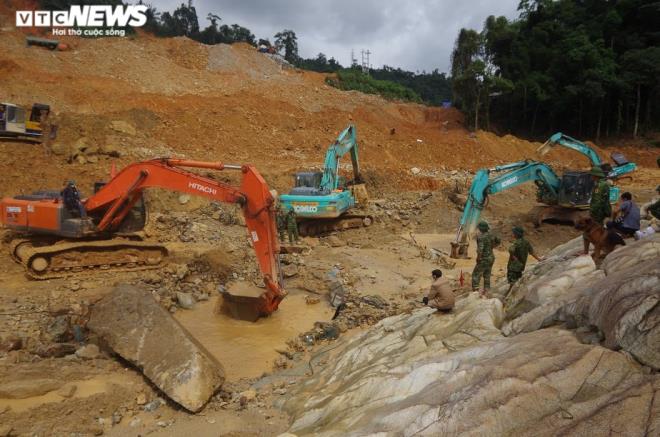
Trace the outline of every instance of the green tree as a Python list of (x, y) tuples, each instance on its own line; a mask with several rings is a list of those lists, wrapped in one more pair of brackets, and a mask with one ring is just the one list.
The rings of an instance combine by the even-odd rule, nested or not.
[(187, 5), (183, 3), (172, 13), (167, 12), (161, 13), (161, 23), (160, 34), (164, 36), (183, 36), (194, 37), (199, 34), (199, 25), (195, 7), (194, 7), (190, 1)]
[[(451, 58), (452, 90), (455, 104), (465, 112), (469, 123), (475, 130), (479, 129), (479, 114), (483, 98), (483, 94), (486, 89), (486, 64), (483, 58), (483, 40), (481, 35), (473, 30), (461, 29), (455, 43)], [(471, 119), (475, 121), (470, 123)]]
[(275, 47), (278, 52), (284, 51), (284, 58), (289, 62), (293, 64), (297, 62), (299, 58), (298, 53), (298, 48), (297, 37), (294, 31), (286, 29), (274, 35), (275, 41)]
[(503, 17), (488, 17), (481, 33), (463, 28), (459, 33), (452, 59), (452, 87), (456, 104), (464, 110), (473, 124), (483, 110), (488, 128), (488, 118), (493, 118), (498, 129), (524, 134), (545, 136), (560, 129), (578, 136), (599, 136), (629, 132), (634, 136), (660, 125), (660, 93), (657, 51), (660, 43), (660, 3), (656, 0), (628, 0), (612, 1), (590, 0), (522, 0), (519, 5), (519, 18), (511, 21)]
[(634, 89), (635, 97), (635, 111), (633, 133), (633, 138), (638, 135), (642, 94), (642, 88), (646, 88), (647, 100), (647, 121), (650, 121), (650, 117), (653, 97), (658, 95), (658, 86), (660, 82), (660, 47), (647, 47), (649, 48), (631, 50), (625, 53), (623, 57), (622, 62), (625, 73), (625, 82)]

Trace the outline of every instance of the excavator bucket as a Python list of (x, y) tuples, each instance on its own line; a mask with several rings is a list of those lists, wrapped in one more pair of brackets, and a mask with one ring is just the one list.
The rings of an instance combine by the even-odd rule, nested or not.
[(539, 147), (538, 147), (536, 151), (539, 156), (543, 156), (550, 152), (552, 148), (552, 143), (548, 139), (544, 144)]
[(468, 259), (468, 251), (469, 243), (465, 242), (451, 242), (450, 258), (457, 259)]
[(265, 307), (264, 290), (254, 286), (241, 286), (237, 287), (232, 287), (222, 293), (223, 301), (223, 309), (230, 314), (233, 318), (252, 322), (256, 321), (259, 317), (270, 314)]

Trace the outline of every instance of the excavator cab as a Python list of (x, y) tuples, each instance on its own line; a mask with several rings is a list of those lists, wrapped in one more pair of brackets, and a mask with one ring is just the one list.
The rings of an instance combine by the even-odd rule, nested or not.
[(23, 136), (30, 137), (38, 137), (42, 135), (43, 128), (41, 125), (42, 113), (48, 114), (51, 111), (49, 105), (34, 103), (28, 115), (26, 109), (10, 103), (0, 103), (0, 136), (7, 137), (19, 137)]
[(559, 205), (572, 207), (588, 205), (590, 201), (592, 191), (594, 187), (594, 183), (590, 174), (586, 172), (574, 171), (569, 171), (564, 173), (561, 179), (561, 183), (558, 194), (558, 203)]
[(294, 188), (290, 191), (289, 195), (310, 195), (314, 196), (328, 194), (319, 189), (323, 175), (323, 172), (300, 172), (295, 174), (294, 179)]
[(15, 136), (27, 133), (26, 132), (25, 125), (26, 117), (26, 113), (25, 109), (10, 103), (0, 103), (0, 133), (4, 136)]

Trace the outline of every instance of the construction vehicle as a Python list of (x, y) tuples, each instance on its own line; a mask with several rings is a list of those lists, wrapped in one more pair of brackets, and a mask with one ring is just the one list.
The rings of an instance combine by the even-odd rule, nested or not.
[[(111, 179), (106, 183), (96, 183), (95, 193), (82, 201), (88, 216), (82, 219), (64, 206), (60, 192), (46, 191), (2, 199), (0, 220), (5, 227), (26, 237), (13, 241), (11, 247), (13, 257), (24, 265), (31, 278), (44, 279), (101, 270), (138, 270), (159, 267), (167, 256), (167, 249), (159, 244), (134, 240), (135, 231), (143, 228), (146, 221), (146, 212), (143, 204), (142, 191), (148, 188), (158, 188), (205, 197), (212, 200), (241, 205), (247, 228), (263, 278), (266, 291), (256, 297), (252, 304), (260, 315), (267, 315), (275, 311), (286, 293), (283, 289), (278, 257), (279, 251), (273, 198), (264, 179), (252, 165), (229, 165), (218, 162), (205, 162), (163, 158), (131, 164), (118, 173), (111, 172)], [(237, 188), (191, 172), (183, 168), (194, 168), (212, 170), (240, 170), (242, 174), (241, 184)]]
[[(489, 196), (528, 182), (534, 182), (537, 187), (537, 201), (544, 204), (533, 211), (535, 226), (550, 220), (575, 223), (582, 217), (588, 215), (588, 210), (594, 185), (593, 179), (588, 171), (566, 171), (560, 178), (548, 164), (532, 160), (518, 162), (502, 165), (489, 169), (481, 169), (477, 171), (471, 185), (457, 231), (455, 241), (451, 243), (451, 258), (467, 258), (469, 240), (475, 229), (482, 211), (487, 205)], [(600, 166), (610, 180), (615, 180), (635, 170), (637, 165), (628, 161), (619, 153), (613, 154), (614, 167), (608, 163), (603, 163), (597, 153), (589, 146), (564, 134), (556, 133), (537, 150), (543, 155), (556, 144), (579, 152), (588, 157), (593, 166)], [(610, 203), (616, 203), (619, 198), (620, 189), (613, 185), (610, 189)]]
[[(315, 235), (335, 230), (361, 227), (371, 225), (373, 219), (370, 215), (348, 214), (359, 204), (367, 203), (367, 192), (361, 176), (358, 155), (358, 146), (355, 125), (350, 125), (342, 131), (336, 140), (328, 149), (326, 155), (322, 172), (300, 172), (295, 174), (293, 187), (289, 194), (281, 195), (279, 199), (282, 206), (286, 211), (293, 209), (297, 215), (299, 233), (304, 236), (309, 235)], [(350, 154), (353, 172), (353, 181), (347, 181), (339, 175), (339, 161), (346, 153)]]
[(0, 103), (0, 138), (8, 138), (25, 140), (30, 141), (40, 141), (43, 133), (43, 128), (41, 124), (42, 119), (50, 114), (50, 106), (38, 103), (33, 104), (28, 117), (26, 109), (11, 103)]

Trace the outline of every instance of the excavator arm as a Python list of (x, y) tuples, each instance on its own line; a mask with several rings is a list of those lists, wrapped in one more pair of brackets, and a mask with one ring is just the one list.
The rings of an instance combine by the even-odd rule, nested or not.
[(324, 170), (320, 186), (323, 191), (330, 192), (337, 189), (339, 184), (338, 174), (339, 166), (339, 159), (349, 152), (351, 157), (354, 176), (354, 182), (361, 183), (361, 178), (358, 154), (358, 147), (356, 137), (356, 131), (355, 126), (351, 124), (341, 132), (336, 141), (331, 145), (326, 154), (324, 165)]
[[(252, 242), (268, 293), (261, 311), (264, 315), (272, 313), (287, 293), (283, 290), (278, 258), (279, 249), (274, 208), (274, 200), (264, 179), (252, 165), (228, 165), (218, 162), (204, 162), (165, 158), (135, 163), (124, 168), (96, 193), (84, 201), (88, 214), (99, 219), (97, 226), (99, 231), (111, 232), (118, 228), (124, 218), (141, 196), (143, 190), (149, 188), (160, 188), (205, 197), (209, 199), (227, 203), (235, 203), (241, 206), (250, 238)], [(233, 169), (242, 171), (242, 180), (239, 188), (198, 175), (182, 168), (197, 168), (215, 170)]]
[(575, 151), (585, 156), (589, 159), (592, 166), (601, 166), (602, 162), (599, 156), (591, 147), (584, 143), (560, 132), (559, 132), (552, 135), (537, 151), (539, 154), (544, 155), (549, 152), (553, 145), (559, 145)]
[(533, 182), (541, 186), (556, 198), (561, 182), (559, 178), (548, 165), (534, 161), (522, 161), (495, 167), (491, 169), (481, 169), (476, 173), (468, 194), (464, 210), (460, 220), (455, 239), (451, 244), (451, 258), (466, 257), (470, 237), (474, 232), (482, 211), (486, 205), (490, 194), (496, 194), (519, 185), (529, 182)]
[[(539, 154), (544, 155), (549, 152), (554, 145), (559, 145), (577, 152), (585, 156), (590, 160), (591, 166), (599, 166), (606, 172), (608, 179), (616, 179), (626, 174), (633, 172), (636, 168), (636, 164), (631, 162), (615, 162), (618, 165), (612, 166), (603, 162), (597, 153), (588, 145), (576, 139), (559, 132), (554, 134), (541, 146), (536, 150)], [(623, 155), (618, 154), (622, 157)]]

